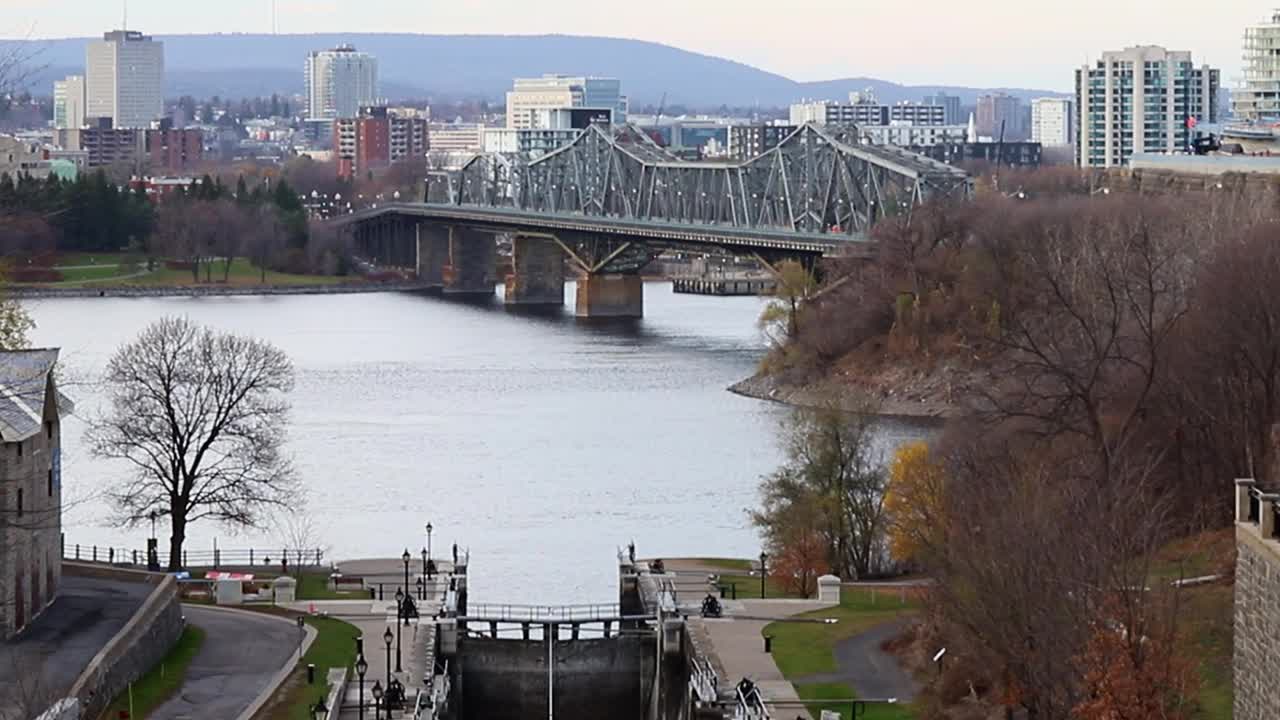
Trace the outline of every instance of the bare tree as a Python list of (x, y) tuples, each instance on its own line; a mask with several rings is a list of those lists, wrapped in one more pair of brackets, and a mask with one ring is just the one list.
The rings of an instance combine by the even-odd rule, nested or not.
[(133, 465), (131, 477), (110, 492), (123, 526), (135, 526), (147, 521), (151, 512), (169, 516), (171, 528), (169, 568), (178, 569), (188, 524), (209, 518), (234, 526), (259, 526), (264, 511), (284, 506), (296, 497), (296, 479), (290, 462), (281, 454), (289, 410), (283, 396), (293, 388), (292, 364), (284, 353), (267, 342), (204, 328), (182, 318), (165, 318), (149, 326), (133, 341), (122, 347), (109, 362), (105, 375), (111, 406), (108, 414), (91, 420), (86, 439), (96, 457), (122, 459)]

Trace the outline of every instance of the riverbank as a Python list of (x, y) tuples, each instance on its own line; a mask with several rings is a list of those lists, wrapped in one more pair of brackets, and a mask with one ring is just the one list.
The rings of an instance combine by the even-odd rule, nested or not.
[(961, 414), (961, 408), (949, 403), (892, 389), (876, 392), (832, 380), (825, 380), (797, 385), (785, 382), (776, 376), (758, 374), (729, 386), (728, 391), (742, 396), (799, 407), (814, 408), (835, 408), (850, 412), (861, 412), (873, 407), (877, 415), (943, 421)]
[(162, 286), (125, 285), (106, 287), (65, 287), (61, 288), (11, 285), (5, 289), (8, 296), (17, 299), (87, 298), (94, 297), (201, 297), (289, 295), (328, 295), (412, 291), (425, 291), (432, 288), (429, 284), (417, 281), (391, 282), (364, 282), (321, 284), (261, 285), (186, 285)]

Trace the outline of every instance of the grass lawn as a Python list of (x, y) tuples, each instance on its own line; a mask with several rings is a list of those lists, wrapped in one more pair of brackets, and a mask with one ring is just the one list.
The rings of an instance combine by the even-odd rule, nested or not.
[[(156, 272), (129, 280), (125, 284), (143, 286), (186, 286), (212, 284), (217, 285), (222, 284), (233, 286), (255, 286), (264, 284), (261, 271), (245, 258), (236, 258), (232, 262), (226, 282), (223, 283), (223, 270), (221, 262), (215, 262), (211, 270), (212, 283), (205, 283), (206, 274), (203, 265), (200, 274), (201, 278), (199, 282), (194, 281), (190, 270), (175, 270), (164, 267), (162, 263), (158, 263)], [(353, 281), (358, 278), (350, 277), (307, 275), (297, 275), (267, 271), (265, 275), (265, 284), (274, 286), (285, 285), (324, 284), (334, 284)]]
[[(189, 624), (184, 630), (177, 643), (160, 663), (136, 682), (132, 688), (132, 717), (138, 719), (145, 718), (156, 708), (172, 696), (181, 684), (188, 667), (204, 641), (205, 635), (204, 630)], [(112, 718), (120, 717), (120, 712), (130, 710), (130, 694), (127, 690), (112, 701), (103, 717)]]
[(1186, 642), (1189, 644), (1184, 656), (1198, 660), (1201, 679), (1199, 698), (1200, 706), (1194, 716), (1200, 720), (1231, 720), (1233, 698), (1232, 681), (1233, 591), (1231, 585), (1215, 584), (1186, 589), (1184, 600), (1187, 604), (1184, 613), (1187, 630)]
[[(804, 700), (845, 700), (853, 698), (857, 695), (849, 685), (838, 683), (822, 683), (796, 685), (797, 694)], [(912, 720), (915, 716), (909, 705), (872, 704), (863, 706), (857, 716), (857, 720)], [(823, 703), (810, 703), (808, 708), (812, 717), (818, 718), (822, 710), (838, 712), (844, 720), (853, 720), (853, 707), (848, 703), (831, 704)]]
[(336, 591), (328, 588), (328, 575), (321, 573), (306, 573), (298, 577), (297, 600), (359, 599), (368, 599), (368, 590), (342, 590)]
[[(773, 636), (773, 658), (785, 677), (792, 680), (815, 674), (833, 672), (838, 669), (834, 657), (834, 647), (838, 642), (918, 609), (919, 602), (910, 595), (904, 596), (895, 591), (875, 591), (864, 589), (843, 588), (840, 607), (809, 613), (801, 617), (838, 619), (836, 625), (822, 624), (776, 622), (764, 627), (763, 634)], [(852, 688), (840, 683), (825, 684), (800, 684), (795, 687), (802, 700), (843, 699), (856, 697)], [(858, 717), (888, 720), (914, 718), (909, 707), (867, 706), (867, 714)], [(816, 718), (823, 706), (817, 704), (810, 706), (810, 713)], [(845, 718), (851, 718), (850, 708), (828, 708), (833, 710), (840, 709)]]

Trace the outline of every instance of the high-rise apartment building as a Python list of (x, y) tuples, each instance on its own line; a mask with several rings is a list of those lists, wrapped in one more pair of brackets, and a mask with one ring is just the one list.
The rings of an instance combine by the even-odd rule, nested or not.
[(1280, 10), (1276, 10), (1268, 20), (1246, 28), (1243, 43), (1243, 77), (1239, 86), (1231, 95), (1232, 114), (1239, 120), (1254, 122), (1266, 120), (1280, 120)]
[(929, 95), (924, 98), (924, 104), (941, 106), (944, 110), (944, 117), (943, 124), (950, 125), (957, 125), (965, 123), (962, 114), (960, 97), (941, 92), (934, 95)]
[(85, 105), (85, 118), (111, 118), (113, 127), (128, 129), (146, 128), (163, 116), (164, 45), (139, 32), (122, 30), (105, 33), (102, 41), (91, 41), (86, 46)]
[(1031, 140), (1044, 146), (1059, 147), (1071, 145), (1073, 139), (1072, 126), (1072, 100), (1065, 98), (1036, 98), (1031, 101)]
[(54, 83), (54, 127), (58, 129), (77, 128), (83, 126), (85, 121), (86, 89), (84, 76), (74, 75)]
[(621, 93), (621, 82), (614, 78), (603, 78), (549, 74), (539, 78), (516, 78), (512, 90), (507, 93), (507, 127), (513, 129), (537, 129), (538, 111), (568, 108), (591, 108), (611, 111), (613, 124), (626, 123), (627, 99)]
[(339, 118), (334, 121), (334, 149), (338, 164), (338, 176), (349, 178), (387, 167), (400, 160), (413, 157), (425, 158), (428, 146), (427, 119), (416, 112), (379, 106), (362, 107), (358, 118)]
[(308, 53), (304, 71), (307, 106), (307, 119), (320, 119), (355, 118), (362, 107), (373, 106), (377, 101), (377, 60), (370, 54), (356, 51), (352, 45), (342, 45), (329, 50)]
[(1002, 134), (1005, 140), (1024, 140), (1028, 132), (1024, 125), (1019, 98), (1002, 93), (982, 95), (978, 98), (976, 108), (976, 128), (979, 136), (999, 140)]
[(1170, 51), (1158, 46), (1140, 46), (1103, 54), (1100, 60), (1075, 71), (1076, 160), (1079, 165), (1093, 167), (1124, 166), (1134, 153), (1167, 153), (1189, 149), (1193, 129), (1199, 122), (1216, 122), (1220, 72), (1205, 65), (1194, 66), (1190, 52)]

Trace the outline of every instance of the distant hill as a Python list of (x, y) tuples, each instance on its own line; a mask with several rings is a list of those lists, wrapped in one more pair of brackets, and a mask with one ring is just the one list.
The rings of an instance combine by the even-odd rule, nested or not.
[[(651, 42), (612, 38), (552, 35), (534, 36), (375, 34), (345, 34), (265, 35), (247, 34), (156, 36), (166, 43), (166, 94), (234, 97), (301, 93), (303, 60), (308, 51), (349, 43), (378, 57), (383, 94), (392, 99), (408, 97), (470, 97), (501, 101), (513, 77), (555, 72), (619, 77), (634, 106), (657, 104), (665, 92), (668, 104), (702, 108), (729, 106), (785, 106), (804, 98), (844, 99), (851, 90), (873, 89), (882, 102), (918, 100), (939, 90), (960, 96), (969, 105), (981, 94), (999, 89), (1024, 98), (1061, 94), (1035, 89), (928, 86), (906, 86), (869, 77), (803, 83), (740, 63)], [(82, 72), (85, 38), (32, 41), (41, 47), (38, 62), (46, 69), (32, 79), (37, 89), (48, 93), (52, 80), (70, 72)]]

